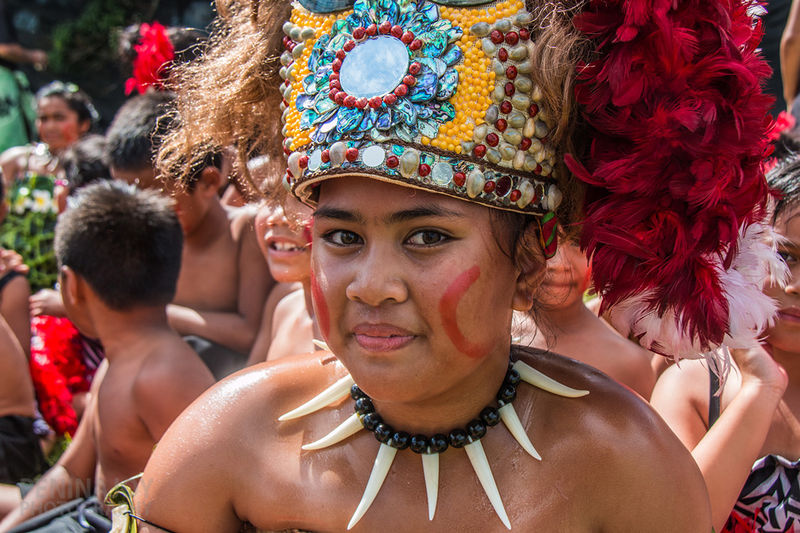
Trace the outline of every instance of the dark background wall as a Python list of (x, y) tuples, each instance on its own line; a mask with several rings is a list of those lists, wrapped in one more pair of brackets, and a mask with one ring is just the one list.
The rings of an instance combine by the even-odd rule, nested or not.
[(35, 89), (55, 79), (76, 83), (92, 97), (102, 117), (101, 128), (106, 126), (125, 99), (124, 82), (130, 75), (130, 65), (122, 61), (117, 53), (119, 30), (131, 24), (158, 21), (166, 26), (187, 26), (207, 30), (214, 16), (212, 0), (7, 0), (20, 41), (26, 47), (43, 49), (49, 53), (50, 66), (45, 71), (37, 72), (28, 67), (24, 69)]

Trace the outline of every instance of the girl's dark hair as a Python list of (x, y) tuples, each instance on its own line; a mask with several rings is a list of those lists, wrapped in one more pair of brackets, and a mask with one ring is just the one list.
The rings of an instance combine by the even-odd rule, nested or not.
[(91, 183), (103, 180), (111, 180), (106, 149), (105, 137), (97, 134), (89, 134), (76, 142), (62, 154), (61, 160), (68, 186), (68, 193), (71, 197), (77, 190)]
[(89, 121), (91, 124), (95, 124), (99, 119), (99, 115), (88, 95), (76, 85), (72, 83), (65, 83), (61, 81), (54, 81), (39, 89), (35, 96), (37, 102), (46, 97), (59, 97), (63, 99), (71, 110), (77, 113), (79, 122)]
[(768, 186), (779, 194), (774, 206), (774, 210), (772, 214), (772, 224), (774, 225), (779, 215), (787, 209), (800, 203), (800, 152), (790, 152), (790, 154), (780, 161), (767, 174)]

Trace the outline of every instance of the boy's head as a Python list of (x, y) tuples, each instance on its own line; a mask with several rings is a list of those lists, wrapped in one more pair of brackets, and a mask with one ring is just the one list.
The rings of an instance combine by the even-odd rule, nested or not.
[(174, 95), (169, 92), (152, 90), (132, 98), (119, 109), (106, 134), (107, 150), (112, 176), (116, 179), (148, 188), (152, 186), (155, 178), (154, 159), (165, 133), (171, 128), (174, 121), (174, 113), (172, 107)]
[(179, 219), (187, 235), (193, 231), (205, 215), (209, 201), (216, 199), (223, 180), (220, 170), (222, 159), (221, 152), (213, 150), (197, 150), (196, 156), (179, 171), (157, 175), (155, 164), (155, 157), (167, 132), (177, 124), (177, 118), (172, 107), (175, 95), (167, 92), (151, 90), (146, 93), (132, 98), (120, 108), (106, 135), (107, 149), (112, 176), (116, 179), (145, 189), (156, 188), (175, 198)]
[[(181, 228), (169, 200), (155, 192), (139, 190), (131, 186), (111, 181), (105, 181), (89, 185), (78, 191), (70, 201), (69, 208), (59, 218), (56, 230), (55, 249), (62, 275), (62, 293), (75, 290), (81, 279), (107, 307), (117, 310), (128, 310), (135, 307), (167, 305), (173, 299), (180, 269), (183, 238)], [(67, 311), (78, 299), (71, 293), (63, 295)]]
[(101, 135), (89, 134), (78, 141), (67, 150), (61, 158), (61, 162), (68, 185), (68, 191), (70, 196), (74, 195), (79, 189), (97, 181), (111, 179), (107, 155), (105, 138)]

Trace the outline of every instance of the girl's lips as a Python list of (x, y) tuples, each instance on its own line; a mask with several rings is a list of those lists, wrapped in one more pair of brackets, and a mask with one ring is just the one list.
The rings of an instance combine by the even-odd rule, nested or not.
[(279, 256), (299, 255), (305, 252), (307, 248), (301, 244), (293, 240), (285, 239), (278, 237), (269, 237), (265, 239), (269, 253)]
[(414, 340), (415, 336), (406, 330), (389, 325), (381, 324), (360, 324), (353, 329), (354, 337), (357, 343), (364, 349), (371, 352), (388, 352), (400, 349), (406, 346)]
[(777, 314), (779, 319), (789, 322), (800, 323), (800, 308), (796, 307), (789, 307), (787, 308), (779, 309)]

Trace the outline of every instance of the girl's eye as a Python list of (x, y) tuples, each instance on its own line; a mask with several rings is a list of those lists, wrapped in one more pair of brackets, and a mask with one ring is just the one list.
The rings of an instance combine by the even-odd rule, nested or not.
[(442, 243), (449, 239), (448, 236), (438, 231), (432, 230), (423, 230), (415, 233), (410, 236), (407, 241), (409, 244), (417, 246), (430, 246)]
[(797, 257), (795, 257), (792, 253), (785, 251), (780, 251), (779, 249), (778, 253), (783, 260), (788, 264), (790, 264), (797, 261)]
[(323, 238), (330, 243), (339, 246), (350, 246), (362, 243), (361, 237), (357, 234), (353, 232), (345, 230), (336, 230), (325, 234)]

